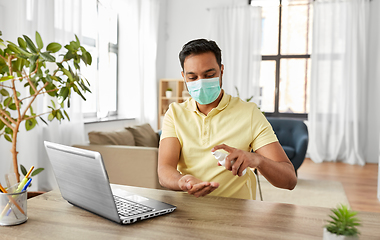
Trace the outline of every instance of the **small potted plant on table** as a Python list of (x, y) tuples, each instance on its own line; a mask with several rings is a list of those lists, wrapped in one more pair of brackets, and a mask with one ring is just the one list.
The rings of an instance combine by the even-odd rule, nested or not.
[(360, 222), (358, 218), (355, 217), (357, 212), (348, 209), (348, 206), (342, 205), (334, 209), (331, 210), (333, 214), (329, 215), (330, 217), (329, 223), (325, 226), (323, 236), (323, 240), (357, 240), (360, 233), (357, 228), (357, 226), (360, 226)]

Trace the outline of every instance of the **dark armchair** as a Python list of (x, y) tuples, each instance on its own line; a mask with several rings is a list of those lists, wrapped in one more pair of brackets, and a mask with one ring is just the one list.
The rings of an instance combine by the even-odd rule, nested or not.
[(303, 162), (305, 158), (308, 145), (308, 131), (307, 127), (304, 122), (300, 120), (288, 119), (275, 118), (271, 117), (266, 117), (272, 126), (273, 129), (276, 134), (279, 141), (285, 152), (292, 163), (296, 172)]

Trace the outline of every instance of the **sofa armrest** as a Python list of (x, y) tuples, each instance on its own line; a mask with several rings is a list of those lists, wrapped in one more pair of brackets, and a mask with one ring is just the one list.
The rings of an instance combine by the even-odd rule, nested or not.
[(72, 145), (75, 147), (99, 152), (102, 156), (109, 179), (110, 183), (117, 184), (159, 189), (164, 189), (159, 183), (157, 170), (158, 158), (158, 148), (150, 147), (109, 145), (80, 144), (82, 145)]

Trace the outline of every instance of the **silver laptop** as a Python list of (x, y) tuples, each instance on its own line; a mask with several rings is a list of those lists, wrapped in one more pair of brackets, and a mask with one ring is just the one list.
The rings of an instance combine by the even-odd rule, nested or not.
[(121, 224), (130, 224), (138, 221), (172, 212), (177, 208), (175, 206), (141, 196), (119, 189), (112, 190), (110, 186), (106, 170), (100, 153), (92, 151), (62, 145), (45, 141), (44, 144), (54, 172), (62, 197), (70, 203), (76, 206)]

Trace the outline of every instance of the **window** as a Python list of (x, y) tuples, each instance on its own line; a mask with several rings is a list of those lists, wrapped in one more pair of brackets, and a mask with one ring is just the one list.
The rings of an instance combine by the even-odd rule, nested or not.
[(257, 5), (262, 6), (262, 57), (260, 83), (261, 95), (261, 103), (259, 103), (262, 111), (266, 112), (266, 116), (291, 117), (295, 117), (306, 118), (309, 111), (309, 90), (311, 62), (310, 63), (311, 45), (312, 6), (309, 2), (310, 0), (273, 0), (269, 1), (252, 1), (252, 5)]
[(89, 80), (92, 93), (85, 94), (86, 100), (83, 105), (84, 117), (96, 117), (100, 118), (117, 114), (118, 102), (117, 88), (118, 82), (118, 16), (116, 12), (111, 9), (109, 1), (104, 0), (100, 1), (94, 0), (83, 0), (82, 4), (82, 24), (83, 46), (91, 53), (93, 60), (91, 66), (81, 68), (84, 76)]

